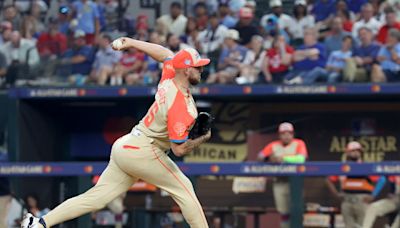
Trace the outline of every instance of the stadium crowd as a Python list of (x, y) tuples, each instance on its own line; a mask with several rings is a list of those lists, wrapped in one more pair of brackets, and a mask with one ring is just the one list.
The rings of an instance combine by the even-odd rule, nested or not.
[[(114, 85), (138, 85), (155, 83), (159, 80), (161, 66), (148, 56), (133, 49), (127, 50), (122, 53), (113, 51), (110, 47), (110, 42), (120, 34), (163, 45), (175, 52), (188, 46), (195, 47), (203, 56), (212, 59), (212, 64), (205, 69), (204, 83), (244, 84), (259, 83), (309, 84), (316, 83), (361, 82), (391, 82), (400, 81), (400, 2), (395, 0), (297, 0), (293, 1), (271, 0), (265, 8), (257, 8), (257, 1), (250, 0), (192, 0), (186, 10), (180, 2), (174, 2), (170, 5), (169, 12), (156, 18), (154, 26), (150, 24), (148, 16), (144, 14), (137, 15), (131, 21), (118, 13), (121, 8), (116, 0), (104, 0), (24, 1), (14, 0), (12, 5), (4, 5), (1, 12), (0, 57), (0, 84), (12, 85), (20, 79), (41, 79), (51, 83)], [(58, 14), (49, 16), (50, 4), (57, 4)]]

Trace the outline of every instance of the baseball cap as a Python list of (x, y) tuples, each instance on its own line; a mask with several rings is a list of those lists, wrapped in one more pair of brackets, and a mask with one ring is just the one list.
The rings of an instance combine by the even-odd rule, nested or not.
[(225, 37), (226, 38), (235, 40), (239, 40), (239, 32), (237, 30), (233, 29), (230, 29), (226, 32)]
[(252, 11), (251, 9), (247, 7), (244, 7), (240, 9), (239, 13), (239, 17), (245, 19), (249, 19), (254, 17), (252, 16), (254, 16)]
[(279, 133), (288, 132), (294, 132), (294, 128), (292, 124), (288, 122), (284, 122), (280, 124), (278, 129)]
[(360, 150), (362, 151), (362, 147), (360, 143), (356, 141), (352, 141), (348, 143), (346, 148), (346, 152), (347, 151)]
[(210, 60), (211, 59), (205, 58), (201, 58), (200, 55), (195, 49), (191, 48), (185, 48), (176, 53), (172, 60), (173, 67), (176, 69), (182, 69), (192, 67), (200, 67), (209, 64)]
[(271, 0), (269, 3), (270, 8), (277, 7), (281, 7), (282, 5), (282, 4), (281, 0)]

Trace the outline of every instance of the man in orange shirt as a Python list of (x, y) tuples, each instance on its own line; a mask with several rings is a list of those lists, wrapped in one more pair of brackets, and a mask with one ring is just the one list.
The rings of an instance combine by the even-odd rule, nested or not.
[(22, 228), (42, 228), (51, 227), (68, 220), (73, 219), (87, 213), (101, 209), (118, 196), (125, 192), (139, 179), (152, 184), (168, 192), (179, 206), (186, 220), (192, 228), (208, 228), (207, 220), (190, 181), (166, 153), (170, 148), (176, 156), (182, 156), (191, 152), (194, 148), (207, 141), (211, 136), (211, 131), (194, 139), (188, 137), (198, 115), (195, 102), (190, 91), (190, 87), (199, 83), (203, 67), (209, 63), (210, 59), (202, 59), (197, 51), (192, 48), (183, 49), (174, 55), (171, 51), (159, 45), (124, 37), (114, 41), (119, 45), (112, 47), (117, 50), (124, 50), (130, 48), (134, 48), (147, 54), (157, 61), (163, 62), (163, 72), (153, 104), (144, 118), (134, 127), (130, 133), (116, 140), (112, 147), (110, 159), (107, 167), (101, 175), (96, 185), (84, 193), (67, 200), (41, 218), (36, 218), (30, 214), (26, 215), (21, 225)]
[[(280, 139), (270, 143), (259, 153), (258, 158), (263, 161), (268, 160), (269, 162), (280, 163), (304, 163), (308, 155), (307, 149), (304, 141), (300, 139), (294, 138), (294, 129), (293, 124), (286, 122), (280, 124), (278, 130)], [(276, 207), (281, 216), (281, 228), (289, 227), (290, 203), (290, 186), (289, 181), (287, 177), (276, 177), (273, 181), (273, 191)]]

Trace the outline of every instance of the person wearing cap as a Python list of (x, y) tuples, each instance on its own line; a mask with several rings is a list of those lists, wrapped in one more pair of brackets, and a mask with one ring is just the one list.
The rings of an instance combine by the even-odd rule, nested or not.
[[(259, 152), (258, 156), (258, 160), (263, 161), (268, 161), (274, 163), (304, 163), (308, 156), (306, 145), (304, 141), (300, 139), (294, 138), (294, 125), (288, 122), (283, 122), (278, 126), (279, 139), (270, 143)], [(287, 177), (277, 177), (273, 179), (273, 191), (275, 202), (276, 208), (281, 216), (281, 228), (289, 228), (290, 210), (290, 187), (289, 182)]]
[(229, 83), (233, 83), (240, 71), (239, 67), (244, 59), (248, 49), (238, 43), (239, 35), (238, 30), (230, 29), (226, 32), (224, 42), (224, 46), (220, 55), (218, 63), (218, 71), (215, 73), (209, 75), (206, 82), (209, 83), (220, 83), (224, 84)]
[(289, 29), (292, 25), (292, 18), (288, 15), (284, 13), (283, 14), (282, 1), (280, 0), (270, 0), (269, 2), (269, 6), (272, 12), (263, 16), (260, 21), (261, 26), (265, 29), (268, 25), (268, 21), (272, 16), (276, 16), (278, 20), (279, 28), (280, 29), (285, 30), (288, 34)]
[(52, 227), (58, 224), (78, 217), (84, 214), (101, 209), (118, 196), (125, 192), (139, 179), (143, 180), (168, 192), (179, 206), (188, 224), (193, 228), (208, 228), (208, 224), (201, 205), (197, 197), (191, 182), (165, 152), (171, 150), (177, 156), (188, 154), (211, 137), (211, 131), (196, 138), (189, 138), (189, 131), (193, 126), (198, 115), (196, 105), (189, 88), (200, 83), (203, 67), (210, 63), (210, 59), (201, 58), (198, 52), (192, 48), (186, 48), (175, 54), (162, 46), (125, 37), (113, 41), (112, 46), (115, 50), (124, 50), (132, 48), (145, 53), (157, 61), (163, 63), (163, 72), (155, 96), (155, 100), (148, 112), (140, 122), (134, 127), (130, 133), (116, 140), (112, 147), (110, 159), (107, 167), (101, 175), (96, 185), (84, 193), (67, 200), (41, 218), (37, 218), (30, 214), (25, 215), (21, 228), (41, 228)]
[[(364, 227), (362, 225), (368, 205), (377, 197), (384, 186), (385, 181), (384, 177), (368, 176), (331, 176), (326, 179), (327, 186), (329, 190), (335, 197), (341, 201), (341, 213), (343, 217), (346, 228), (357, 228)], [(363, 149), (360, 143), (356, 141), (350, 141), (345, 148), (344, 162), (349, 163), (362, 163), (362, 155)], [(338, 182), (340, 186), (340, 190), (339, 192), (334, 184)], [(378, 183), (374, 187), (374, 182)]]
[(185, 30), (187, 21), (187, 17), (185, 17), (182, 13), (182, 7), (181, 3), (177, 2), (172, 2), (170, 6), (170, 13), (162, 16), (156, 20), (156, 31), (160, 33), (161, 35), (165, 36), (169, 33), (171, 33), (179, 37), (185, 33)]
[(66, 50), (59, 62), (60, 65), (58, 69), (59, 70), (58, 74), (63, 77), (63, 80), (67, 79), (71, 83), (80, 85), (84, 83), (91, 70), (91, 66), (93, 61), (93, 51), (92, 47), (86, 44), (86, 34), (82, 30), (78, 30), (74, 32), (74, 36), (72, 48)]
[(395, 82), (400, 81), (400, 31), (396, 29), (391, 29), (388, 36), (386, 40), (386, 44), (380, 48), (377, 58), (378, 64), (374, 64), (372, 68), (371, 78), (373, 82)]
[(258, 29), (254, 24), (253, 26), (252, 22), (254, 17), (253, 12), (250, 8), (244, 7), (239, 10), (239, 20), (234, 29), (238, 31), (240, 39), (239, 44), (246, 46), (250, 44), (252, 37), (259, 34)]
[(307, 4), (305, 0), (296, 0), (294, 3), (292, 23), (288, 30), (289, 32), (290, 37), (291, 35), (292, 44), (297, 45), (301, 45), (303, 42), (304, 35), (304, 31), (306, 28), (310, 28), (315, 26), (315, 20), (313, 16), (308, 14), (307, 9)]

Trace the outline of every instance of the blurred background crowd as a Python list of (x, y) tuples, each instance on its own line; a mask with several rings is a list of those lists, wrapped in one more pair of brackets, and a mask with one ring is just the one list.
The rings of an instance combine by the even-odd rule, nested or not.
[(212, 64), (205, 70), (204, 83), (244, 84), (257, 83), (274, 83), (297, 84), (352, 82), (394, 82), (400, 80), (400, 2), (396, 0), (298, 0), (292, 1), (272, 0), (268, 2), (239, 0), (196, 0), (180, 2), (171, 2), (166, 12), (159, 12), (159, 17), (150, 19), (145, 12), (126, 17), (126, 1), (108, 0), (65, 0), (51, 1), (37, 0), (31, 1), (15, 0), (6, 5), (4, 0), (1, 5), (0, 66), (0, 79), (2, 85), (12, 85), (19, 81), (41, 84), (76, 84), (121, 85), (152, 84), (158, 82), (161, 66), (144, 54), (132, 49), (123, 53), (111, 51), (109, 43), (115, 38), (124, 35), (160, 44), (176, 52), (184, 47), (193, 46), (204, 56), (212, 59)]

